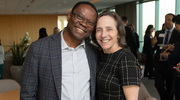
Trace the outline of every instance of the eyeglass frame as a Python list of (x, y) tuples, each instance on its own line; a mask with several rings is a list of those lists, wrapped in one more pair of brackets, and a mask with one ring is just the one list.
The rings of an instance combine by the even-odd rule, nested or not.
[(86, 25), (88, 25), (90, 27), (94, 27), (95, 26), (95, 22), (90, 21), (82, 16), (76, 13), (72, 12), (70, 13), (74, 14), (76, 19), (80, 22), (84, 22), (85, 19), (86, 21)]

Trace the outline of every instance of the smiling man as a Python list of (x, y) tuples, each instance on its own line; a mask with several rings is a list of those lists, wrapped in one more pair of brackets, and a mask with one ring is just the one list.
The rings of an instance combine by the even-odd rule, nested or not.
[(97, 11), (94, 5), (88, 2), (78, 2), (73, 8), (69, 14), (67, 18), (68, 19), (68, 23), (67, 27), (57, 34), (47, 37), (33, 43), (32, 44), (26, 56), (24, 66), (23, 79), (21, 91), (21, 100), (94, 100), (95, 98), (96, 71), (97, 62), (98, 58), (97, 57), (98, 51), (95, 47), (85, 40), (91, 34), (94, 29), (97, 18)]

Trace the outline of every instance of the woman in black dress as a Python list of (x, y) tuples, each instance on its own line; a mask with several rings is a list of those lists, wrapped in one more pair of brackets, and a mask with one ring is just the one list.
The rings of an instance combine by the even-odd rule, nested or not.
[(98, 66), (97, 71), (97, 100), (137, 100), (138, 98), (139, 87), (141, 79), (140, 68), (140, 67), (135, 57), (127, 46), (125, 42), (125, 33), (124, 26), (121, 20), (121, 19), (115, 12), (105, 11), (99, 15), (96, 28), (96, 33), (92, 35), (95, 43), (101, 47), (102, 51), (102, 52)]
[(152, 34), (154, 30), (154, 29), (153, 25), (148, 25), (148, 26), (145, 32), (144, 40), (143, 53), (147, 55), (147, 59), (145, 65), (144, 77), (148, 77), (149, 79), (153, 79), (154, 75), (152, 74), (154, 73), (153, 70), (153, 58), (154, 52), (153, 54), (154, 51), (151, 43), (151, 39), (153, 38)]

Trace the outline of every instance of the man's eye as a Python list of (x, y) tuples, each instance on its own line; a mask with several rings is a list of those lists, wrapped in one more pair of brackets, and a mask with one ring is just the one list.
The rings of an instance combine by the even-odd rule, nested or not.
[(77, 14), (77, 18), (80, 20), (83, 20), (82, 16), (78, 15)]
[(94, 23), (89, 21), (88, 23), (90, 26), (94, 26), (95, 24)]

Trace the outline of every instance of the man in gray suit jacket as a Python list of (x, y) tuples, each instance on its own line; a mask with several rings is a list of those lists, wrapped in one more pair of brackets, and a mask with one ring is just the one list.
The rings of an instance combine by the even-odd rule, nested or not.
[(69, 13), (67, 18), (68, 20), (68, 24), (66, 28), (59, 33), (48, 37), (44, 38), (32, 43), (30, 48), (26, 56), (24, 67), (22, 86), (20, 96), (20, 100), (95, 100), (95, 95), (96, 73), (96, 69), (98, 57), (97, 55), (98, 51), (92, 44), (88, 43), (85, 39), (88, 38), (94, 29), (97, 17), (97, 11), (94, 5), (88, 2), (78, 2), (73, 8), (71, 12)]

